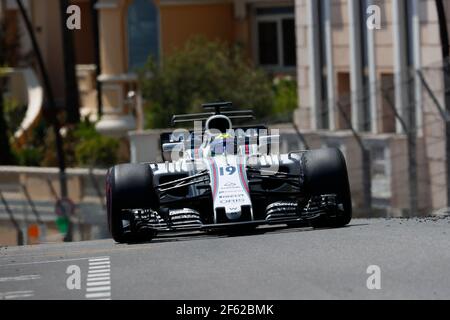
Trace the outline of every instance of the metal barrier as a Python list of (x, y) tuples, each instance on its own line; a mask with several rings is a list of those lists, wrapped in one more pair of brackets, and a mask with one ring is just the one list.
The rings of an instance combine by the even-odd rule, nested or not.
[[(0, 210), (0, 225), (12, 223), (16, 231), (18, 244), (27, 244), (29, 241), (26, 230), (29, 225), (39, 229), (40, 242), (48, 241), (46, 231), (49, 225), (54, 225), (57, 218), (56, 205), (61, 199), (57, 191), (59, 180), (56, 168), (43, 168), (0, 166), (0, 195), (1, 199)], [(108, 236), (105, 214), (105, 202), (102, 190), (105, 180), (106, 170), (89, 168), (67, 169), (67, 177), (71, 186), (69, 194), (74, 204), (74, 213), (69, 217), (75, 225), (89, 226), (95, 232), (86, 238), (103, 238)], [(86, 240), (84, 236), (78, 235), (79, 240)]]

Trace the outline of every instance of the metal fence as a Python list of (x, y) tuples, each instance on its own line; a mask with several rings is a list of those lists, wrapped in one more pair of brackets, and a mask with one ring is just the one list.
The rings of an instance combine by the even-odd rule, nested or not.
[[(434, 212), (445, 213), (449, 196), (447, 184), (448, 165), (447, 156), (450, 152), (450, 130), (449, 119), (445, 104), (446, 93), (450, 96), (450, 85), (445, 86), (445, 78), (450, 76), (449, 62), (441, 62), (419, 70), (412, 70), (400, 76), (395, 74), (383, 74), (379, 82), (365, 84), (360, 92), (340, 94), (334, 101), (325, 98), (321, 104), (322, 108), (317, 115), (322, 129), (317, 131), (315, 147), (322, 146), (339, 147), (344, 153), (348, 162), (352, 191), (356, 198), (357, 205), (364, 216), (398, 216), (407, 217), (429, 215)], [(310, 133), (301, 131), (295, 128), (299, 143), (306, 148), (311, 148)], [(362, 115), (356, 120), (352, 104), (358, 105)], [(334, 117), (335, 130), (329, 130), (329, 120)], [(330, 111), (335, 114), (330, 118)], [(347, 138), (351, 135), (351, 141)]]
[[(325, 106), (317, 116), (326, 124), (327, 119), (333, 118), (337, 128), (328, 131), (325, 124), (321, 130), (309, 131), (300, 130), (296, 125), (279, 128), (281, 136), (281, 152), (324, 147), (337, 147), (342, 150), (347, 160), (356, 216), (371, 217), (379, 216), (388, 217), (397, 216), (408, 217), (429, 215), (433, 213), (448, 214), (449, 187), (447, 182), (450, 174), (448, 156), (450, 152), (450, 118), (447, 111), (446, 98), (450, 97), (450, 85), (445, 86), (446, 76), (450, 79), (449, 62), (441, 62), (418, 70), (411, 70), (400, 77), (394, 74), (381, 75), (379, 83), (367, 83), (361, 92), (340, 94), (334, 101), (325, 98), (320, 105)], [(22, 168), (0, 167), (0, 220), (16, 228), (18, 244), (26, 242), (25, 228), (30, 221), (42, 225), (56, 218), (55, 205), (59, 198), (55, 184), (57, 180), (57, 171), (40, 168)], [(106, 171), (94, 169), (68, 169), (68, 179), (76, 178), (80, 192), (79, 200), (75, 201), (77, 221), (86, 223), (99, 230), (96, 237), (106, 236), (105, 206), (103, 185)], [(47, 188), (49, 196), (44, 200), (35, 199), (29, 185), (18, 179), (19, 175), (39, 177), (40, 188)], [(356, 122), (353, 104), (365, 110)], [(6, 178), (8, 174), (16, 176), (15, 180)]]
[[(105, 210), (104, 186), (106, 170), (88, 168), (84, 169), (67, 169), (67, 177), (71, 186), (69, 194), (70, 200), (66, 201), (62, 199), (58, 191), (59, 180), (56, 168), (39, 168), (2, 166), (0, 170), (0, 226), (9, 229), (14, 228), (17, 236), (17, 244), (38, 243), (56, 241), (64, 239), (64, 234), (56, 232), (48, 233), (48, 229), (57, 231), (58, 218), (66, 216), (74, 227), (75, 239), (80, 240), (86, 240), (92, 238), (102, 238), (107, 236)], [(38, 239), (29, 239), (32, 235)], [(33, 234), (33, 230), (37, 230), (37, 234)]]
[[(324, 106), (315, 117), (323, 122), (319, 130), (304, 130), (293, 124), (272, 124), (271, 129), (279, 129), (281, 140), (280, 152), (284, 153), (294, 150), (328, 147), (336, 147), (341, 149), (347, 159), (355, 216), (366, 217), (408, 217), (429, 215), (438, 211), (443, 213), (447, 207), (448, 190), (447, 185), (447, 161), (446, 150), (447, 146), (446, 121), (447, 113), (444, 106), (445, 91), (444, 87), (444, 64), (440, 63), (418, 70), (412, 70), (400, 76), (392, 73), (380, 74), (379, 82), (366, 84), (360, 92), (338, 94), (335, 100), (324, 99), (320, 105)], [(154, 161), (157, 154), (144, 146), (157, 145), (158, 133), (152, 131), (130, 135), (131, 150), (140, 157), (133, 157), (134, 161)], [(366, 111), (355, 122), (354, 104)], [(328, 129), (331, 117), (336, 128)], [(267, 119), (262, 123), (273, 123), (274, 119)]]

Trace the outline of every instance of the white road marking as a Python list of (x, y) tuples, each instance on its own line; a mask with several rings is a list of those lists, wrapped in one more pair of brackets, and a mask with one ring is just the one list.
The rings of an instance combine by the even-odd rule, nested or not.
[(88, 274), (88, 279), (91, 278), (97, 278), (108, 277), (108, 278), (110, 277), (110, 273), (108, 272), (106, 273), (102, 273)]
[(111, 294), (110, 261), (109, 257), (103, 257), (97, 258), (89, 259), (89, 269), (87, 278), (86, 289), (86, 293), (85, 295), (86, 299), (90, 299), (107, 298), (109, 301), (111, 298)]
[(6, 267), (13, 266), (26, 265), (41, 264), (45, 264), (59, 262), (66, 262), (75, 261), (86, 260), (97, 259), (95, 258), (74, 258), (72, 259), (68, 259), (52, 260), (40, 261), (32, 262), (16, 263), (12, 263), (8, 264), (0, 265), (0, 267)]
[(90, 271), (91, 270), (100, 269), (109, 269), (110, 266), (108, 264), (107, 266), (103, 265), (101, 266), (89, 266)]
[(39, 279), (42, 277), (39, 275), (23, 275), (19, 276), (9, 277), (4, 277), (0, 278), (0, 282), (17, 281), (34, 280)]
[(26, 298), (34, 296), (34, 291), (30, 290), (25, 290), (27, 291), (16, 291), (0, 293), (0, 300), (6, 300), (22, 298)]
[(104, 286), (100, 287), (90, 287), (86, 288), (86, 291), (89, 292), (97, 292), (101, 291), (110, 292), (111, 288), (110, 286)]
[[(88, 282), (87, 285), (88, 287), (93, 286), (108, 286), (112, 283), (109, 280), (108, 281), (104, 281)], [(97, 280), (99, 279), (94, 279)]]
[(99, 262), (89, 262), (89, 266), (105, 265), (110, 265), (110, 262), (108, 261), (101, 261)]
[(88, 277), (88, 281), (103, 281), (108, 280), (110, 279), (109, 274), (108, 276), (100, 277)]
[(110, 292), (100, 292), (98, 293), (92, 293), (86, 294), (86, 298), (88, 299), (97, 298), (109, 297), (111, 296)]
[(16, 295), (10, 295), (5, 297), (5, 300), (19, 299), (32, 297), (35, 295), (33, 294), (20, 294)]
[(110, 271), (110, 269), (102, 269), (100, 270), (89, 270), (89, 274), (100, 273), (109, 273)]
[(93, 262), (104, 261), (108, 261), (109, 263), (110, 259), (109, 257), (104, 257), (102, 258), (93, 258), (89, 259), (89, 262)]

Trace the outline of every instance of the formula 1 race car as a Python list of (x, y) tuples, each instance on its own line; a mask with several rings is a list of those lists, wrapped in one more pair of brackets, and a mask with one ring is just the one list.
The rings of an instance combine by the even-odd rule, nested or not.
[(107, 214), (110, 231), (115, 241), (122, 243), (149, 241), (160, 232), (192, 230), (215, 231), (248, 230), (261, 225), (272, 225), (324, 227), (343, 227), (351, 221), (352, 205), (346, 163), (342, 153), (337, 149), (325, 149), (292, 152), (285, 154), (277, 153), (279, 135), (268, 133), (266, 126), (233, 126), (232, 121), (254, 118), (252, 111), (232, 111), (230, 103), (213, 103), (204, 105), (205, 113), (172, 116), (172, 124), (195, 122), (194, 130), (179, 129), (161, 135), (161, 148), (164, 163), (118, 164), (108, 170), (106, 182)]

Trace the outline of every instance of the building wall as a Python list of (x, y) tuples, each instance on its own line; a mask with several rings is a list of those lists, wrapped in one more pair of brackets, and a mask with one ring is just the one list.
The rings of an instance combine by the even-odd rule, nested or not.
[(127, 57), (126, 59), (125, 30), (125, 23), (126, 5), (124, 1), (120, 1), (120, 4), (113, 8), (100, 9), (101, 18), (100, 19), (99, 33), (101, 34), (99, 41), (100, 41), (100, 57), (102, 74), (111, 75), (126, 73), (126, 65)]
[(299, 108), (295, 113), (295, 119), (300, 128), (305, 129), (311, 129), (312, 118), (311, 111), (312, 113), (310, 88), (311, 84), (310, 69), (311, 68), (310, 61), (309, 41), (311, 41), (309, 34), (308, 35), (309, 27), (307, 1), (305, 0), (298, 0), (295, 2), (296, 22), (297, 54), (297, 57), (301, 57), (297, 62), (297, 72), (298, 94), (301, 101)]
[[(447, 202), (445, 154), (445, 127), (436, 107), (432, 102), (428, 94), (424, 93), (423, 116), (426, 158), (429, 167), (431, 200), (433, 208), (439, 208), (447, 206)], [(441, 105), (444, 105), (442, 75), (440, 69), (440, 61), (442, 60), (439, 33), (438, 19), (435, 5), (435, 1), (427, 0), (422, 0), (420, 9), (421, 11), (421, 35), (422, 41), (421, 45), (422, 65), (426, 68), (431, 68), (424, 71), (425, 77), (434, 92)], [(450, 1), (444, 1), (448, 9)]]
[[(374, 83), (369, 83), (371, 90), (363, 103), (371, 103), (374, 96), (374, 113), (370, 119), (373, 127), (370, 132), (364, 132), (353, 124), (363, 139), (368, 140), (386, 133), (393, 137), (383, 142), (390, 158), (391, 182), (392, 194), (390, 201), (393, 207), (408, 209), (408, 188), (400, 187), (408, 182), (407, 142), (404, 138), (403, 129), (380, 90), (392, 87), (390, 94), (397, 111), (407, 120), (406, 109), (408, 105), (399, 91), (406, 86), (397, 85), (409, 77), (410, 71), (413, 76), (412, 82), (416, 112), (416, 121), (418, 136), (417, 158), (419, 165), (419, 208), (422, 210), (446, 207), (445, 149), (444, 125), (436, 107), (426, 91), (414, 71), (418, 69), (422, 70), (438, 101), (443, 105), (443, 86), (440, 60), (442, 60), (438, 23), (435, 0), (418, 0), (418, 33), (412, 33), (413, 40), (412, 48), (401, 48), (401, 40), (396, 33), (400, 24), (405, 22), (406, 13), (400, 10), (397, 17), (394, 16), (397, 2), (393, 0), (377, 0), (372, 2), (381, 8), (381, 29), (373, 31), (373, 61)], [(317, 33), (318, 21), (312, 19), (312, 5), (316, 6), (317, 2), (313, 0), (296, 0), (297, 52), (301, 58), (297, 67), (299, 107), (295, 114), (295, 120), (304, 132), (317, 129), (318, 114), (315, 109), (327, 107), (328, 101), (322, 101), (320, 82), (323, 76), (327, 76), (327, 84), (332, 86), (331, 90), (339, 101), (347, 96), (347, 102), (356, 93), (352, 91), (355, 86), (350, 75), (356, 70), (352, 56), (351, 36), (353, 27), (350, 23), (349, 8), (350, 0), (320, 0), (322, 4), (330, 3), (331, 11), (331, 40), (326, 43), (327, 49), (331, 50), (332, 69), (323, 69), (314, 64), (318, 54), (316, 41), (311, 36), (322, 37), (326, 35)], [(339, 114), (335, 119), (335, 128), (330, 130), (330, 134), (338, 137), (340, 130), (346, 129)], [(347, 111), (350, 117), (363, 106), (355, 106), (352, 100)], [(413, 54), (411, 69), (404, 65), (408, 52)], [(450, 1), (444, 1), (447, 13), (450, 14)], [(363, 73), (369, 76), (371, 71), (369, 66)], [(408, 5), (414, 6), (415, 0), (411, 0)], [(333, 106), (331, 112), (337, 112), (337, 107)], [(360, 185), (354, 190), (359, 193)], [(333, 69), (331, 76), (327, 73)], [(413, 24), (416, 16), (412, 16)]]
[[(59, 0), (48, 0), (45, 5), (35, 1), (30, 1), (30, 9), (32, 22), (35, 28), (36, 37), (41, 50), (45, 65), (46, 65), (50, 79), (56, 102), (59, 106), (63, 106), (64, 102), (64, 88), (65, 84), (64, 77), (62, 39), (60, 15), (59, 4)], [(28, 37), (28, 35), (23, 36)]]
[(93, 64), (95, 60), (94, 43), (94, 27), (92, 19), (91, 7), (90, 0), (72, 0), (71, 3), (79, 6), (81, 13), (81, 30), (73, 31), (76, 64)]
[[(62, 38), (59, 0), (49, 0), (44, 2), (38, 1), (23, 1), (29, 17), (34, 28), (35, 35), (50, 79), (50, 83), (57, 103), (61, 108), (64, 104), (65, 95), (64, 92), (64, 78)], [(73, 0), (69, 2), (80, 6), (81, 12), (82, 28), (79, 30), (72, 31), (74, 38), (75, 55), (77, 64), (89, 64), (93, 63), (94, 51), (93, 53), (92, 22), (90, 15), (90, 7), (89, 0)], [(8, 20), (12, 21), (15, 25), (9, 31), (11, 36), (19, 38), (18, 57), (25, 58), (29, 55), (34, 55), (31, 45), (31, 41), (17, 6), (14, 1), (8, 1), (6, 8), (6, 13)], [(26, 59), (22, 61), (20, 59), (10, 67), (21, 67), (29, 61)]]
[(235, 28), (233, 4), (226, 1), (222, 3), (213, 2), (209, 4), (194, 4), (168, 5), (160, 4), (161, 40), (162, 51), (163, 55), (168, 55), (176, 49), (181, 47), (193, 36), (200, 35), (210, 40), (221, 40), (229, 43), (234, 42)]

